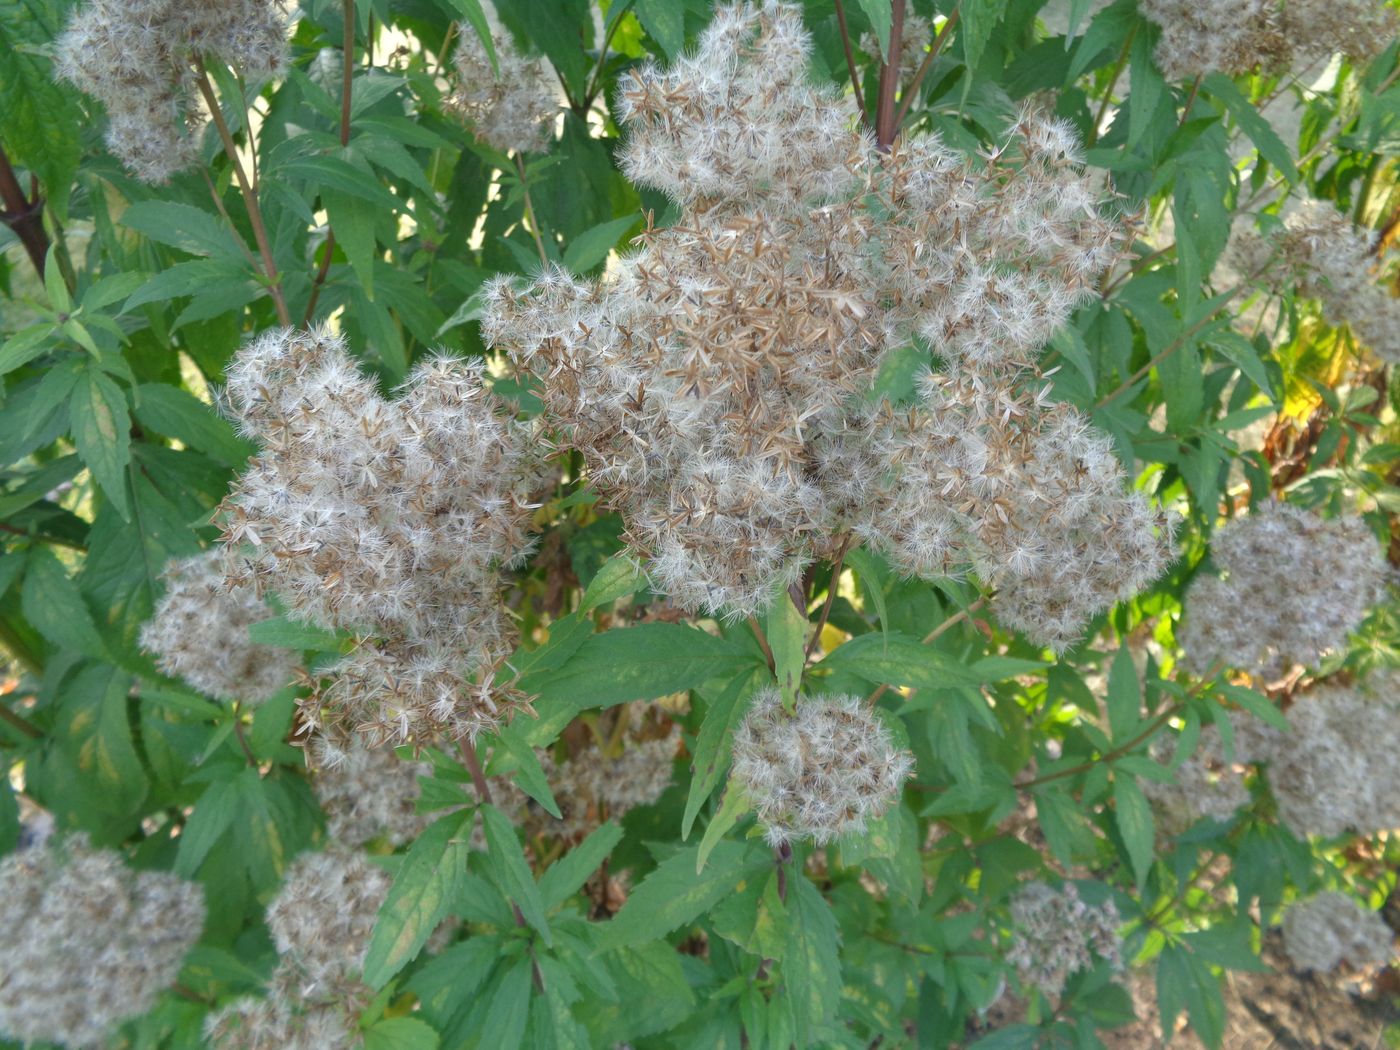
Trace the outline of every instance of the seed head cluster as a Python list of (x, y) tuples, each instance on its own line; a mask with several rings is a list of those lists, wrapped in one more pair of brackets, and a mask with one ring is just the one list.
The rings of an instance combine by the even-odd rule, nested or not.
[(1177, 633), (1189, 666), (1201, 674), (1218, 665), (1274, 676), (1295, 662), (1313, 666), (1327, 652), (1343, 647), (1349, 634), (1362, 622), (1369, 608), (1383, 597), (1390, 572), (1381, 547), (1363, 520), (1353, 516), (1324, 519), (1315, 513), (1286, 504), (1271, 503), (1225, 524), (1213, 535), (1210, 551), (1218, 575), (1198, 574), (1185, 595), (1183, 624)]
[(163, 673), (182, 679), (206, 695), (256, 706), (292, 681), (299, 667), (293, 651), (252, 643), (248, 627), (274, 615), (251, 586), (226, 586), (222, 553), (216, 549), (193, 557), (171, 561), (162, 573), (165, 591), (140, 635), (141, 646), (156, 657), (156, 664)]
[(230, 65), (255, 84), (282, 73), (287, 63), (287, 17), (282, 0), (220, 0), (216, 3), (192, 3), (181, 0), (88, 0), (72, 17), (57, 44), (57, 74), (102, 102), (108, 113), (107, 141), (110, 149), (141, 181), (160, 183), (199, 160), (201, 130), (205, 122), (195, 84), (197, 63), (216, 60)]
[(325, 852), (303, 854), (289, 867), (283, 885), (267, 910), (267, 922), (280, 959), (262, 997), (238, 999), (208, 1017), (206, 1031), (217, 1050), (316, 1050), (361, 1046), (356, 1020), (375, 994), (361, 979), (364, 957), (377, 915), (391, 885), (390, 876), (359, 853), (337, 846)]
[(1298, 835), (1332, 836), (1350, 832), (1365, 834), (1400, 828), (1400, 725), (1400, 674), (1392, 671), (1374, 674), (1359, 686), (1328, 682), (1304, 692), (1286, 712), (1292, 731), (1285, 732), (1260, 723), (1243, 723), (1239, 749), (1244, 757), (1264, 764), (1267, 780), (1278, 807), (1280, 819)]
[(1202, 729), (1196, 751), (1173, 770), (1172, 780), (1164, 783), (1147, 778), (1141, 780), (1142, 791), (1152, 801), (1158, 829), (1168, 836), (1179, 835), (1202, 817), (1225, 822), (1250, 801), (1250, 793), (1236, 764), (1244, 759), (1237, 753), (1234, 761), (1226, 761), (1220, 731), (1214, 724)]
[(459, 43), (454, 54), (455, 84), (447, 104), (465, 120), (480, 140), (499, 151), (525, 153), (545, 149), (553, 136), (555, 119), (560, 109), (556, 85), (547, 61), (521, 53), (508, 30), (502, 26), (489, 0), (480, 5), (487, 21), (496, 56), (495, 68), (477, 31), (465, 21), (458, 26)]
[(1116, 966), (1120, 965), (1119, 915), (1111, 899), (1094, 907), (1081, 899), (1074, 883), (1066, 883), (1057, 889), (1043, 882), (1031, 882), (1022, 887), (1012, 899), (1010, 906), (1013, 940), (1006, 958), (1016, 966), (1023, 983), (1040, 989), (1048, 999), (1057, 1000), (1069, 975), (1092, 968), (1095, 956)]
[[(1098, 193), (1076, 161), (1074, 137), (1065, 124), (1027, 113), (997, 148), (975, 162), (951, 152), (934, 134), (916, 134), (883, 155), (854, 124), (845, 99), (808, 79), (809, 39), (796, 6), (720, 7), (692, 55), (665, 69), (646, 64), (623, 81), (616, 113), (631, 131), (620, 161), (634, 182), (666, 192), (683, 207), (675, 226), (648, 230), (605, 280), (585, 283), (550, 267), (526, 290), (501, 279), (488, 288), (484, 332), (543, 381), (547, 414), (583, 454), (594, 487), (623, 515), (632, 546), (648, 555), (653, 582), (682, 606), (738, 618), (758, 611), (814, 557), (832, 556), (852, 531), (909, 573), (935, 575), (974, 569), (1004, 593), (1007, 621), (1047, 644), (1065, 646), (1092, 616), (1145, 585), (1166, 563), (1166, 531), (1142, 498), (1130, 491), (1108, 445), (1070, 406), (1050, 403), (1031, 362), (1119, 251), (1125, 226), (1102, 215)], [(928, 345), (943, 362), (909, 406), (867, 396), (893, 351)]]
[(6, 933), (5, 949), (0, 954), (0, 1036), (23, 1043), (53, 1042), (74, 1048), (99, 1047), (118, 1023), (151, 1010), (161, 992), (175, 981), (184, 959), (201, 934), (206, 914), (202, 888), (168, 873), (132, 870), (115, 850), (93, 848), (84, 836), (76, 835), (12, 853), (0, 860), (0, 920)]
[(1299, 970), (1325, 972), (1334, 970), (1344, 962), (1357, 970), (1372, 965), (1386, 966), (1393, 957), (1394, 932), (1380, 915), (1365, 908), (1350, 895), (1334, 891), (1327, 891), (1294, 903), (1285, 913), (1282, 925), (1285, 951)]
[(230, 547), (228, 585), (275, 591), (293, 616), (323, 627), (349, 629), (361, 639), (354, 651), (332, 669), (332, 682), (309, 701), (306, 712), (314, 727), (337, 736), (360, 729), (376, 743), (441, 732), (453, 738), (470, 737), (497, 723), (516, 700), (491, 690), (491, 670), (510, 652), (510, 623), (498, 595), (501, 569), (526, 555), (532, 486), (539, 486), (538, 462), (527, 432), (483, 386), (480, 367), (442, 356), (417, 367), (395, 399), (386, 399), (354, 365), (337, 336), (281, 329), (264, 335), (241, 350), (228, 370), (227, 402), (243, 429), (264, 446), (224, 503), (224, 542)]
[(400, 759), (391, 746), (371, 747), (360, 735), (342, 744), (320, 737), (313, 740), (311, 750), (315, 767), (311, 783), (327, 819), (327, 829), (333, 841), (357, 848), (377, 839), (396, 847), (415, 839), (427, 824), (427, 817), (416, 812), (416, 801), (420, 792), (418, 777), (431, 775), (431, 767), (426, 763)]
[(1348, 325), (1360, 341), (1388, 361), (1400, 361), (1400, 301), (1375, 279), (1377, 232), (1353, 224), (1332, 202), (1311, 200), (1294, 207), (1286, 214), (1282, 228), (1264, 238), (1247, 229), (1232, 236), (1230, 252), (1239, 267), (1247, 272), (1258, 272), (1275, 263), (1269, 274), (1279, 284), (1292, 283), (1300, 295), (1320, 301), (1326, 321), (1333, 326)]
[(1284, 73), (1296, 65), (1306, 65), (1338, 53), (1363, 64), (1376, 56), (1396, 34), (1396, 15), (1378, 0), (1138, 0), (1141, 13), (1161, 28), (1155, 56), (1158, 67), (1169, 80), (1185, 80), (1220, 72), (1232, 77), (1258, 69), (1272, 73)]
[(855, 696), (798, 697), (795, 713), (785, 711), (777, 690), (766, 690), (757, 695), (734, 736), (732, 778), (747, 794), (772, 845), (807, 839), (821, 846), (846, 833), (861, 833), (869, 819), (878, 819), (897, 800), (914, 764), (910, 753), (897, 749), (886, 726)]

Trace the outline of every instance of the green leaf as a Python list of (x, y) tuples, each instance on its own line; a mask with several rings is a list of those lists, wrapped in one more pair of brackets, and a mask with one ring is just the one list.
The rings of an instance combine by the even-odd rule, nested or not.
[(130, 507), (126, 483), (126, 468), (130, 460), (130, 423), (126, 395), (109, 377), (94, 366), (79, 380), (70, 395), (69, 408), (73, 437), (79, 455), (123, 519), (130, 521)]
[(673, 0), (636, 0), (634, 7), (638, 19), (647, 33), (665, 52), (668, 58), (675, 59), (684, 46), (684, 5)]
[(374, 228), (375, 209), (367, 206), (362, 196), (349, 194), (339, 189), (322, 187), (321, 196), (337, 243), (344, 252), (367, 298), (374, 299), (374, 264), (376, 253), (376, 242)]
[(437, 1050), (440, 1045), (440, 1036), (431, 1026), (420, 1020), (408, 1017), (396, 1017), (380, 1020), (364, 1030), (362, 1046), (366, 1050)]
[(14, 163), (32, 170), (45, 196), (60, 218), (67, 219), (67, 201), (81, 155), (80, 132), (85, 123), (69, 89), (57, 82), (49, 54), (57, 30), (56, 7), (38, 0), (0, 0), (0, 138)]
[(696, 859), (697, 874), (703, 871), (707, 860), (715, 848), (723, 839), (724, 835), (736, 825), (739, 820), (752, 809), (752, 804), (748, 796), (738, 783), (731, 781), (725, 793), (720, 809), (710, 822), (701, 841)]
[(1158, 958), (1156, 977), (1158, 1003), (1163, 1031), (1171, 1032), (1183, 1007), (1187, 1010), (1192, 1029), (1207, 1047), (1218, 1048), (1224, 1038), (1225, 1011), (1219, 982), (1204, 962), (1182, 946), (1169, 944)]
[(490, 1004), (480, 1031), (489, 1033), (491, 1050), (517, 1050), (522, 1045), (528, 1020), (533, 979), (531, 961), (522, 959), (509, 969), (503, 970), (486, 992), (485, 1001)]
[(767, 640), (774, 659), (775, 672), (784, 708), (789, 711), (795, 710), (797, 694), (801, 685), (805, 661), (805, 636), (809, 623), (804, 610), (800, 610), (791, 599), (786, 588), (781, 588), (774, 596), (765, 620)]
[(961, 13), (959, 33), (962, 41), (964, 59), (968, 68), (976, 70), (993, 29), (1000, 18), (1004, 6), (1004, 0), (961, 0), (958, 9)]
[[(977, 687), (1003, 676), (1004, 665), (990, 663), (981, 669), (976, 665), (969, 667), (940, 651), (909, 636), (892, 632), (886, 634), (870, 633), (847, 641), (821, 661), (818, 667), (855, 674), (871, 682), (922, 689), (945, 689), (962, 686)], [(1029, 665), (1017, 664), (1019, 674)]]
[(782, 957), (781, 977), (786, 1001), (791, 1013), (798, 1046), (813, 1045), (812, 1036), (830, 1021), (842, 997), (840, 938), (835, 916), (829, 903), (799, 869), (790, 877), (786, 905), (789, 918), (789, 938)]
[(176, 439), (230, 467), (241, 468), (256, 451), (255, 446), (239, 437), (230, 424), (216, 413), (214, 409), (183, 389), (160, 383), (145, 383), (136, 388), (135, 414), (138, 421), (149, 430)]
[(1284, 732), (1291, 732), (1291, 726), (1286, 717), (1268, 698), (1250, 689), (1220, 682), (1216, 687), (1223, 696), (1266, 723)]
[(155, 241), (194, 255), (235, 259), (242, 258), (238, 244), (226, 225), (218, 216), (187, 204), (170, 201), (145, 201), (131, 205), (121, 214), (121, 224)]
[(502, 746), (519, 764), (514, 778), (517, 785), (556, 819), (563, 818), (547, 781), (540, 759), (532, 748), (516, 734), (503, 731), (498, 738)]
[(1135, 734), (1141, 720), (1141, 693), (1136, 669), (1130, 652), (1125, 642), (1114, 657), (1108, 678), (1107, 703), (1109, 725), (1113, 742), (1120, 744), (1131, 739)]
[(1143, 886), (1153, 861), (1154, 845), (1154, 824), (1150, 806), (1133, 777), (1125, 773), (1116, 773), (1113, 782), (1114, 817), (1125, 846), (1139, 887)]
[(276, 616), (249, 625), (248, 632), (250, 640), (254, 643), (271, 647), (332, 653), (342, 651), (345, 636), (283, 616)]
[(639, 221), (634, 215), (601, 223), (585, 231), (571, 241), (564, 253), (563, 260), (566, 267), (576, 274), (583, 274), (602, 263), (615, 246), (622, 235)]
[(601, 606), (609, 605), (622, 598), (632, 595), (645, 586), (647, 582), (645, 574), (635, 560), (624, 552), (613, 556), (602, 566), (589, 583), (582, 600), (579, 612), (586, 614)]
[(553, 940), (540, 890), (531, 873), (515, 831), (508, 819), (493, 806), (486, 803), (480, 807), (484, 832), (488, 846), (488, 865), (494, 880), (505, 897), (518, 908), (527, 923), (538, 932), (546, 945), (552, 945)]
[(64, 690), (55, 735), (63, 747), (72, 749), (77, 769), (87, 780), (87, 785), (101, 793), (105, 806), (121, 812), (133, 812), (147, 793), (148, 785), (144, 769), (134, 743), (127, 708), (132, 679), (129, 673), (109, 664), (85, 667)]
[(1127, 148), (1130, 152), (1142, 139), (1153, 123), (1153, 118), (1159, 105), (1167, 93), (1167, 87), (1153, 57), (1154, 42), (1152, 34), (1139, 30), (1133, 40), (1130, 56), (1129, 81), (1129, 93), (1126, 104), (1128, 121)]
[(891, 0), (858, 0), (861, 8), (868, 18), (877, 41), (882, 59), (888, 62), (890, 55), (890, 46), (893, 21)]
[(0, 376), (21, 367), (50, 350), (57, 328), (53, 323), (43, 322), (22, 329), (0, 346)]
[(1272, 165), (1291, 183), (1298, 183), (1300, 176), (1291, 152), (1262, 113), (1245, 97), (1233, 80), (1218, 71), (1206, 77), (1202, 84), (1204, 90), (1223, 103), (1238, 125), (1254, 144), (1262, 157)]
[(1051, 786), (1034, 788), (1037, 816), (1051, 851), (1058, 860), (1067, 867), (1075, 865), (1092, 856), (1096, 850), (1097, 840), (1085, 815), (1073, 798), (1061, 790)]
[(236, 783), (232, 780), (220, 780), (211, 784), (200, 797), (181, 832), (174, 867), (175, 872), (185, 878), (193, 878), (216, 843), (232, 825), (240, 807), (241, 801)]
[(546, 909), (551, 909), (561, 904), (581, 888), (590, 876), (596, 871), (622, 838), (622, 828), (613, 821), (608, 821), (590, 833), (584, 841), (571, 849), (542, 875), (539, 881), (540, 896)]
[(98, 633), (92, 617), (77, 587), (55, 555), (45, 548), (33, 550), (30, 555), (21, 592), (21, 608), (26, 619), (46, 639), (61, 648), (71, 649), (88, 656), (107, 658), (106, 646)]
[(373, 987), (380, 988), (418, 954), (429, 937), (446, 916), (460, 877), (466, 873), (469, 848), (465, 827), (472, 816), (471, 810), (449, 813), (433, 823), (414, 841), (396, 875), (392, 886), (380, 910), (365, 957), (364, 980)]
[(688, 838), (696, 816), (729, 767), (734, 733), (748, 708), (748, 701), (768, 680), (767, 667), (748, 670), (734, 678), (712, 698), (707, 695), (709, 702), (694, 748), (693, 773), (682, 824), (682, 838)]
[(604, 951), (649, 942), (700, 916), (772, 861), (769, 851), (763, 847), (722, 840), (715, 847), (704, 872), (697, 872), (698, 846), (680, 850), (662, 862), (636, 886), (617, 915), (598, 930), (597, 945)]
[(479, 0), (444, 0), (447, 4), (465, 19), (475, 31), (482, 43), (492, 67), (493, 75), (499, 76), (500, 72), (496, 50), (490, 31), (490, 27)]

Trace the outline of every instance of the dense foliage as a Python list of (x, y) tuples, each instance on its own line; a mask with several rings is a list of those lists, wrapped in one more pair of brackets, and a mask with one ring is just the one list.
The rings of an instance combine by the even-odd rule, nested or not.
[(1400, 854), (1400, 625), (1391, 596), (1400, 498), (1400, 432), (1388, 365), (1400, 358), (1400, 280), (1386, 255), (1400, 228), (1400, 19), (1381, 0), (808, 0), (715, 8), (701, 0), (0, 0), (0, 811), (0, 1045), (226, 1048), (1096, 1047), (1147, 1001), (1152, 1021), (1218, 1047), (1228, 1021), (1221, 983), (1279, 943), (1299, 971), (1372, 975), (1394, 957), (1388, 908)]

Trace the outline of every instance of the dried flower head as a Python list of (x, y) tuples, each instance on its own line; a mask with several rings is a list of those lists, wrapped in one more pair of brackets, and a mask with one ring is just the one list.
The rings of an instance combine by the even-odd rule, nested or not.
[(206, 1017), (205, 1032), (215, 1050), (355, 1050), (364, 1045), (363, 1035), (356, 1029), (356, 1017), (338, 1004), (301, 998), (290, 988), (283, 994), (271, 993), (265, 998), (247, 997), (235, 1000)]
[(412, 840), (425, 828), (429, 818), (415, 810), (420, 790), (418, 778), (432, 774), (429, 764), (401, 759), (390, 746), (372, 747), (359, 735), (342, 746), (321, 736), (312, 741), (312, 759), (315, 769), (311, 784), (327, 817), (327, 827), (332, 840), (355, 848), (376, 839), (396, 847)]
[[(546, 411), (583, 453), (594, 487), (624, 516), (632, 546), (648, 555), (653, 581), (683, 607), (739, 617), (757, 612), (814, 557), (832, 556), (852, 530), (908, 571), (930, 576), (975, 568), (1006, 594), (1011, 621), (1047, 644), (1063, 645), (1087, 620), (1161, 571), (1167, 551), (1162, 527), (1084, 420), (1067, 406), (1051, 404), (1031, 369), (1034, 357), (1119, 251), (1124, 226), (1099, 214), (1099, 194), (1080, 167), (1068, 125), (1027, 113), (979, 164), (955, 154), (931, 133), (904, 139), (886, 156), (855, 126), (844, 98), (807, 78), (809, 39), (796, 6), (720, 7), (693, 54), (664, 69), (646, 64), (623, 81), (617, 112), (631, 131), (620, 160), (633, 181), (664, 191), (684, 206), (676, 226), (650, 230), (607, 278), (588, 284), (550, 268), (526, 291), (500, 279), (488, 289), (484, 332), (544, 380)], [(947, 364), (910, 408), (865, 399), (889, 354), (925, 339)]]
[[(906, 83), (913, 77), (924, 59), (932, 38), (933, 26), (929, 19), (912, 11), (906, 11), (903, 22), (898, 73), (899, 80)], [(883, 57), (879, 41), (873, 31), (861, 34), (859, 45), (862, 51), (875, 63), (881, 62)]]
[(220, 699), (259, 704), (292, 681), (298, 669), (298, 659), (293, 651), (252, 643), (248, 627), (274, 615), (252, 586), (226, 586), (221, 551), (214, 550), (195, 556), (170, 562), (161, 574), (166, 588), (149, 622), (143, 626), (140, 637), (142, 647), (156, 656), (157, 667), (165, 674), (183, 679), (201, 692)]
[(282, 72), (287, 64), (287, 16), (281, 0), (221, 0), (217, 3), (189, 3), (178, 0), (89, 0), (73, 16), (57, 44), (57, 74), (103, 102), (109, 117), (107, 140), (112, 152), (141, 180), (158, 184), (197, 161), (204, 118), (194, 86), (197, 64), (212, 59), (236, 67), (250, 82), (259, 83)]
[(1343, 963), (1358, 969), (1373, 965), (1386, 966), (1393, 956), (1394, 932), (1380, 915), (1365, 908), (1349, 895), (1333, 891), (1326, 891), (1292, 904), (1285, 913), (1282, 925), (1285, 951), (1297, 969), (1325, 972), (1334, 970)]
[(510, 651), (511, 626), (500, 600), (501, 570), (526, 556), (533, 488), (540, 484), (538, 455), (528, 433), (482, 385), (481, 367), (444, 357), (418, 365), (395, 400), (386, 400), (350, 360), (340, 340), (328, 333), (287, 330), (269, 332), (241, 350), (228, 369), (228, 403), (245, 431), (264, 446), (224, 503), (224, 541), (229, 547), (229, 584), (276, 591), (293, 616), (321, 626), (353, 630), (364, 640), (333, 669), (331, 683), (306, 704), (312, 724), (334, 735), (363, 730), (375, 743), (441, 733), (468, 738), (497, 723), (517, 700), (491, 690), (491, 671)]
[[(1283, 226), (1268, 237), (1261, 237), (1248, 228), (1232, 236), (1231, 253), (1237, 260), (1253, 258), (1276, 265), (1269, 276), (1274, 285), (1294, 284), (1298, 294), (1319, 300), (1326, 320), (1332, 326), (1348, 325), (1359, 340), (1387, 361), (1400, 361), (1400, 301), (1375, 277), (1377, 234), (1368, 228), (1358, 227), (1331, 202), (1311, 200), (1293, 207), (1286, 213)], [(1243, 272), (1256, 273), (1264, 268), (1260, 266)]]
[(1161, 28), (1155, 58), (1159, 67), (1170, 80), (1184, 80), (1219, 72), (1234, 76), (1257, 69), (1281, 74), (1297, 63), (1305, 65), (1338, 52), (1362, 63), (1374, 58), (1396, 34), (1396, 15), (1378, 0), (1152, 0), (1139, 0), (1139, 11)]
[(759, 693), (734, 736), (732, 780), (746, 792), (772, 845), (809, 838), (820, 846), (845, 833), (861, 833), (868, 819), (879, 818), (889, 806), (896, 803), (914, 764), (910, 753), (897, 749), (885, 724), (855, 696), (799, 697), (793, 714), (784, 709), (778, 691), (770, 689)]
[(1183, 624), (1177, 633), (1189, 666), (1202, 674), (1219, 665), (1275, 675), (1294, 662), (1313, 665), (1327, 652), (1344, 647), (1348, 634), (1360, 624), (1370, 607), (1383, 597), (1389, 572), (1381, 547), (1362, 519), (1350, 516), (1326, 520), (1312, 512), (1282, 503), (1270, 503), (1225, 524), (1212, 537), (1211, 558), (1220, 575), (1198, 574), (1185, 595)]
[(1074, 883), (1066, 883), (1057, 889), (1043, 882), (1031, 882), (1022, 887), (1013, 898), (1010, 905), (1013, 939), (1007, 958), (1016, 966), (1023, 984), (1039, 988), (1051, 1001), (1058, 998), (1069, 975), (1092, 968), (1095, 956), (1119, 967), (1121, 945), (1117, 932), (1121, 920), (1111, 899), (1094, 907), (1081, 900)]
[(13, 853), (0, 860), (0, 920), (6, 933), (6, 949), (0, 953), (0, 1036), (24, 1042), (55, 1042), (76, 1048), (103, 1046), (110, 1031), (123, 1020), (150, 1011), (161, 992), (175, 981), (184, 959), (202, 932), (206, 912), (201, 887), (170, 874), (129, 869), (115, 850), (92, 848), (84, 836), (77, 835)]
[(358, 852), (336, 846), (325, 852), (303, 853), (289, 866), (282, 886), (267, 910), (267, 923), (279, 955), (308, 985), (329, 985), (359, 977), (376, 917), (392, 883), (390, 876)]
[(547, 60), (521, 53), (510, 32), (500, 22), (489, 0), (481, 4), (496, 55), (495, 67), (477, 31), (466, 21), (458, 25), (459, 42), (453, 60), (456, 76), (453, 90), (447, 102), (488, 146), (504, 152), (532, 152), (546, 148), (553, 135), (555, 119), (560, 109), (556, 84)]
[(1352, 686), (1327, 682), (1304, 692), (1288, 710), (1289, 732), (1250, 722), (1239, 750), (1252, 761), (1265, 763), (1268, 785), (1278, 805), (1280, 819), (1297, 834), (1329, 836), (1352, 832), (1364, 834), (1400, 828), (1400, 766), (1395, 756), (1400, 753), (1400, 673), (1389, 671), (1373, 674), (1364, 684)]
[(1247, 760), (1237, 753), (1233, 762), (1226, 760), (1220, 730), (1212, 724), (1202, 730), (1195, 752), (1174, 768), (1172, 780), (1165, 783), (1147, 778), (1141, 780), (1142, 791), (1152, 801), (1158, 829), (1166, 835), (1179, 835), (1202, 817), (1225, 822), (1251, 800), (1238, 764)]

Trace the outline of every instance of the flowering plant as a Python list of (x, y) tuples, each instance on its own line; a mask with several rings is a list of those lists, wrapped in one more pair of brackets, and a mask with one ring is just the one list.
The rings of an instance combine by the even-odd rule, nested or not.
[(1213, 1048), (1242, 1014), (1223, 978), (1266, 966), (1354, 982), (1390, 965), (1400, 818), (1400, 625), (1393, 599), (1400, 432), (1388, 368), (1400, 355), (1400, 310), (1389, 250), (1400, 224), (1400, 183), (1389, 160), (1400, 103), (1400, 16), (1382, 0), (725, 0), (229, 0), (0, 0), (0, 759), (0, 1046), (413, 1050), (539, 1047), (1091, 1047), (1154, 1045), (1185, 1025)]

